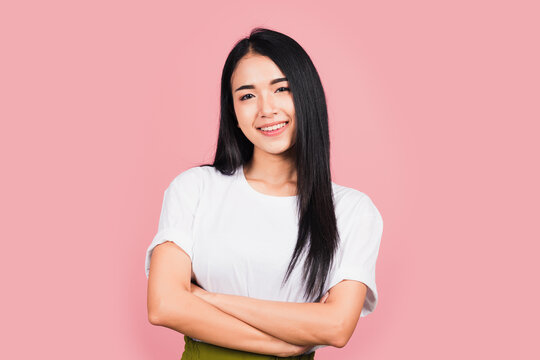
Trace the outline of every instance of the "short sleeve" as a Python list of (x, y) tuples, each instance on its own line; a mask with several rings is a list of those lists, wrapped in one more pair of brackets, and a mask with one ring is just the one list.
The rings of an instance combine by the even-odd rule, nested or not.
[(383, 229), (383, 222), (381, 214), (367, 195), (364, 194), (354, 207), (340, 216), (344, 216), (340, 232), (341, 244), (336, 259), (337, 263), (334, 268), (333, 274), (328, 289), (339, 283), (341, 280), (356, 280), (364, 283), (367, 287), (367, 292), (363, 307), (360, 316), (364, 317), (374, 311), (378, 301), (378, 294), (375, 276), (375, 271)]
[(200, 190), (200, 178), (198, 168), (191, 168), (179, 174), (173, 181), (172, 181), (164, 192), (163, 199), (157, 232), (154, 237), (146, 252), (145, 270), (147, 278), (149, 277), (150, 263), (153, 250), (158, 245), (166, 241), (172, 241), (179, 246), (192, 258), (193, 236), (193, 225), (195, 217), (195, 213), (198, 206)]

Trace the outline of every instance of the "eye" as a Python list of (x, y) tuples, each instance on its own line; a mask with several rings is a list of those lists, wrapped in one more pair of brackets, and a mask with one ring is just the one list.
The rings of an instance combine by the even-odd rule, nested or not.
[(247, 100), (246, 96), (251, 95), (253, 94), (247, 94), (243, 96), (240, 98), (240, 102), (241, 101)]
[(286, 90), (284, 91), (289, 91), (291, 90), (287, 87), (281, 87), (279, 88), (275, 91), (282, 89)]

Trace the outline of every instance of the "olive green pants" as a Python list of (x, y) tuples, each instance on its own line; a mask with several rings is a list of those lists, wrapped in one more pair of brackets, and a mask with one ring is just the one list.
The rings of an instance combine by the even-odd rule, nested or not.
[(254, 353), (231, 349), (193, 340), (188, 336), (184, 334), (185, 348), (181, 358), (181, 360), (263, 360), (280, 359), (303, 360), (313, 360), (314, 358), (315, 352), (298, 356), (282, 357)]

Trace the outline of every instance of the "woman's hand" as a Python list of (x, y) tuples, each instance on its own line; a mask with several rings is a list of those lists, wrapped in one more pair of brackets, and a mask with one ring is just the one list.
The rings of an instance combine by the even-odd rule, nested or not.
[(320, 301), (320, 303), (325, 303), (329, 295), (329, 291), (325, 293), (322, 297)]

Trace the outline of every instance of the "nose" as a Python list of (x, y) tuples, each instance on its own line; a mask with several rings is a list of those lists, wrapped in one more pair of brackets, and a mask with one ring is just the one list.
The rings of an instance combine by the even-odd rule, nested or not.
[(272, 117), (277, 113), (273, 99), (271, 94), (265, 94), (267, 95), (260, 96), (259, 99), (259, 116), (264, 117)]

